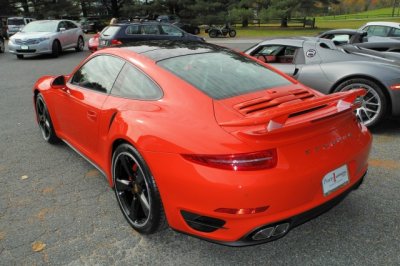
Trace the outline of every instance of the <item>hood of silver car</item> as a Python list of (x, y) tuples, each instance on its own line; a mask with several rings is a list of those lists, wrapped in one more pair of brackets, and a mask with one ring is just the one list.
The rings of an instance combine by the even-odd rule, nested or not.
[(28, 39), (32, 39), (36, 38), (49, 37), (53, 35), (55, 33), (49, 32), (32, 32), (28, 33), (22, 32), (18, 32), (11, 38), (16, 39), (23, 39), (21, 40)]

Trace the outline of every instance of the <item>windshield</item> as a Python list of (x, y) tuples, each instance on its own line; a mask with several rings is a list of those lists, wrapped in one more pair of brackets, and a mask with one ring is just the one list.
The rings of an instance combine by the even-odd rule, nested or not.
[(223, 99), (270, 88), (284, 86), (292, 83), (286, 78), (248, 58), (235, 53), (225, 52), (212, 52), (210, 53), (194, 54), (170, 58), (158, 62), (159, 65), (175, 74), (191, 84), (211, 97), (215, 99)]
[(8, 19), (8, 25), (24, 25), (24, 20), (22, 19)]
[(23, 28), (22, 32), (28, 32), (26, 33), (33, 32), (56, 32), (58, 23), (58, 21), (35, 21), (30, 23)]

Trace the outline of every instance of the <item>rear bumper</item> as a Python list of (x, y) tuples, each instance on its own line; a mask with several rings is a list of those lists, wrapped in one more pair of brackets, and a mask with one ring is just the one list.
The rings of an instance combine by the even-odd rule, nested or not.
[[(359, 133), (353, 132), (351, 138), (343, 138), (344, 133), (336, 130), (330, 132), (334, 137), (335, 142), (329, 142), (330, 136), (322, 136), (294, 143), (278, 149), (278, 164), (276, 168), (257, 171), (229, 171), (193, 164), (177, 154), (141, 151), (152, 172), (160, 192), (169, 225), (175, 230), (223, 244), (240, 245), (251, 245), (270, 241), (284, 235), (279, 234), (275, 237), (260, 241), (246, 241), (258, 229), (285, 222), (289, 223), (289, 229), (309, 219), (307, 215), (301, 215), (322, 206), (346, 194), (353, 188), (357, 186), (367, 171), (367, 162), (372, 140), (368, 131), (363, 126)], [(323, 177), (328, 173), (346, 164), (349, 172), (349, 183), (327, 195), (323, 191)], [(224, 210), (244, 210), (233, 214)], [(250, 209), (263, 209), (256, 212), (246, 212)], [(314, 147), (310, 154), (305, 147)], [(324, 210), (329, 208), (320, 207)]]
[[(248, 233), (244, 237), (237, 241), (233, 242), (228, 242), (214, 241), (207, 239), (205, 240), (224, 245), (237, 247), (242, 246), (247, 246), (260, 244), (276, 240), (286, 235), (291, 229), (300, 225), (328, 211), (335, 206), (341, 202), (351, 191), (357, 189), (362, 183), (367, 174), (366, 171), (362, 178), (346, 190), (332, 199), (328, 201), (323, 204), (304, 212), (284, 220), (276, 222), (272, 224), (268, 224), (258, 228)], [(283, 233), (277, 236), (261, 240), (253, 240), (253, 236), (258, 232), (264, 229), (274, 227), (281, 224), (286, 224), (284, 223), (288, 223), (289, 225), (288, 229)]]

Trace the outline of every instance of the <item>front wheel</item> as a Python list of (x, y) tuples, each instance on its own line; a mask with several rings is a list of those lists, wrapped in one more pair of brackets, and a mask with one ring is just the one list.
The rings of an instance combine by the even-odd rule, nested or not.
[(217, 31), (215, 30), (209, 30), (209, 32), (208, 33), (210, 38), (216, 38), (217, 36)]
[(160, 230), (166, 227), (166, 220), (159, 192), (154, 179), (148, 167), (143, 158), (135, 148), (128, 144), (122, 144), (116, 148), (112, 158), (112, 175), (115, 192), (120, 208), (129, 224), (137, 231), (143, 234), (150, 234)]
[(236, 35), (236, 30), (230, 30), (229, 33), (230, 38), (231, 37), (235, 37)]
[(41, 94), (38, 94), (36, 98), (36, 109), (37, 119), (42, 136), (44, 140), (51, 144), (54, 144), (59, 142), (60, 140), (57, 136), (54, 129), (50, 115), (45, 102)]
[(82, 37), (80, 35), (77, 41), (77, 47), (76, 45), (75, 49), (77, 52), (83, 51), (84, 47), (84, 41)]
[(59, 41), (57, 40), (55, 40), (52, 45), (52, 55), (55, 59), (56, 58), (60, 55), (61, 51), (61, 45)]
[(356, 114), (358, 118), (366, 127), (371, 127), (375, 126), (381, 122), (386, 113), (387, 109), (387, 100), (381, 89), (379, 85), (372, 81), (366, 79), (359, 78), (355, 79), (348, 80), (338, 85), (335, 91), (347, 91), (353, 89), (364, 88), (367, 92), (363, 99), (361, 107), (356, 110)]

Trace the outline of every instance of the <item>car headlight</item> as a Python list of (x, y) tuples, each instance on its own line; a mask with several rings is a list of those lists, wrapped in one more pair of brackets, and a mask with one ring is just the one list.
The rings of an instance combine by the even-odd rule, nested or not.
[(40, 43), (41, 42), (47, 41), (51, 38), (45, 37), (41, 37), (43, 38), (39, 38), (36, 40)]

